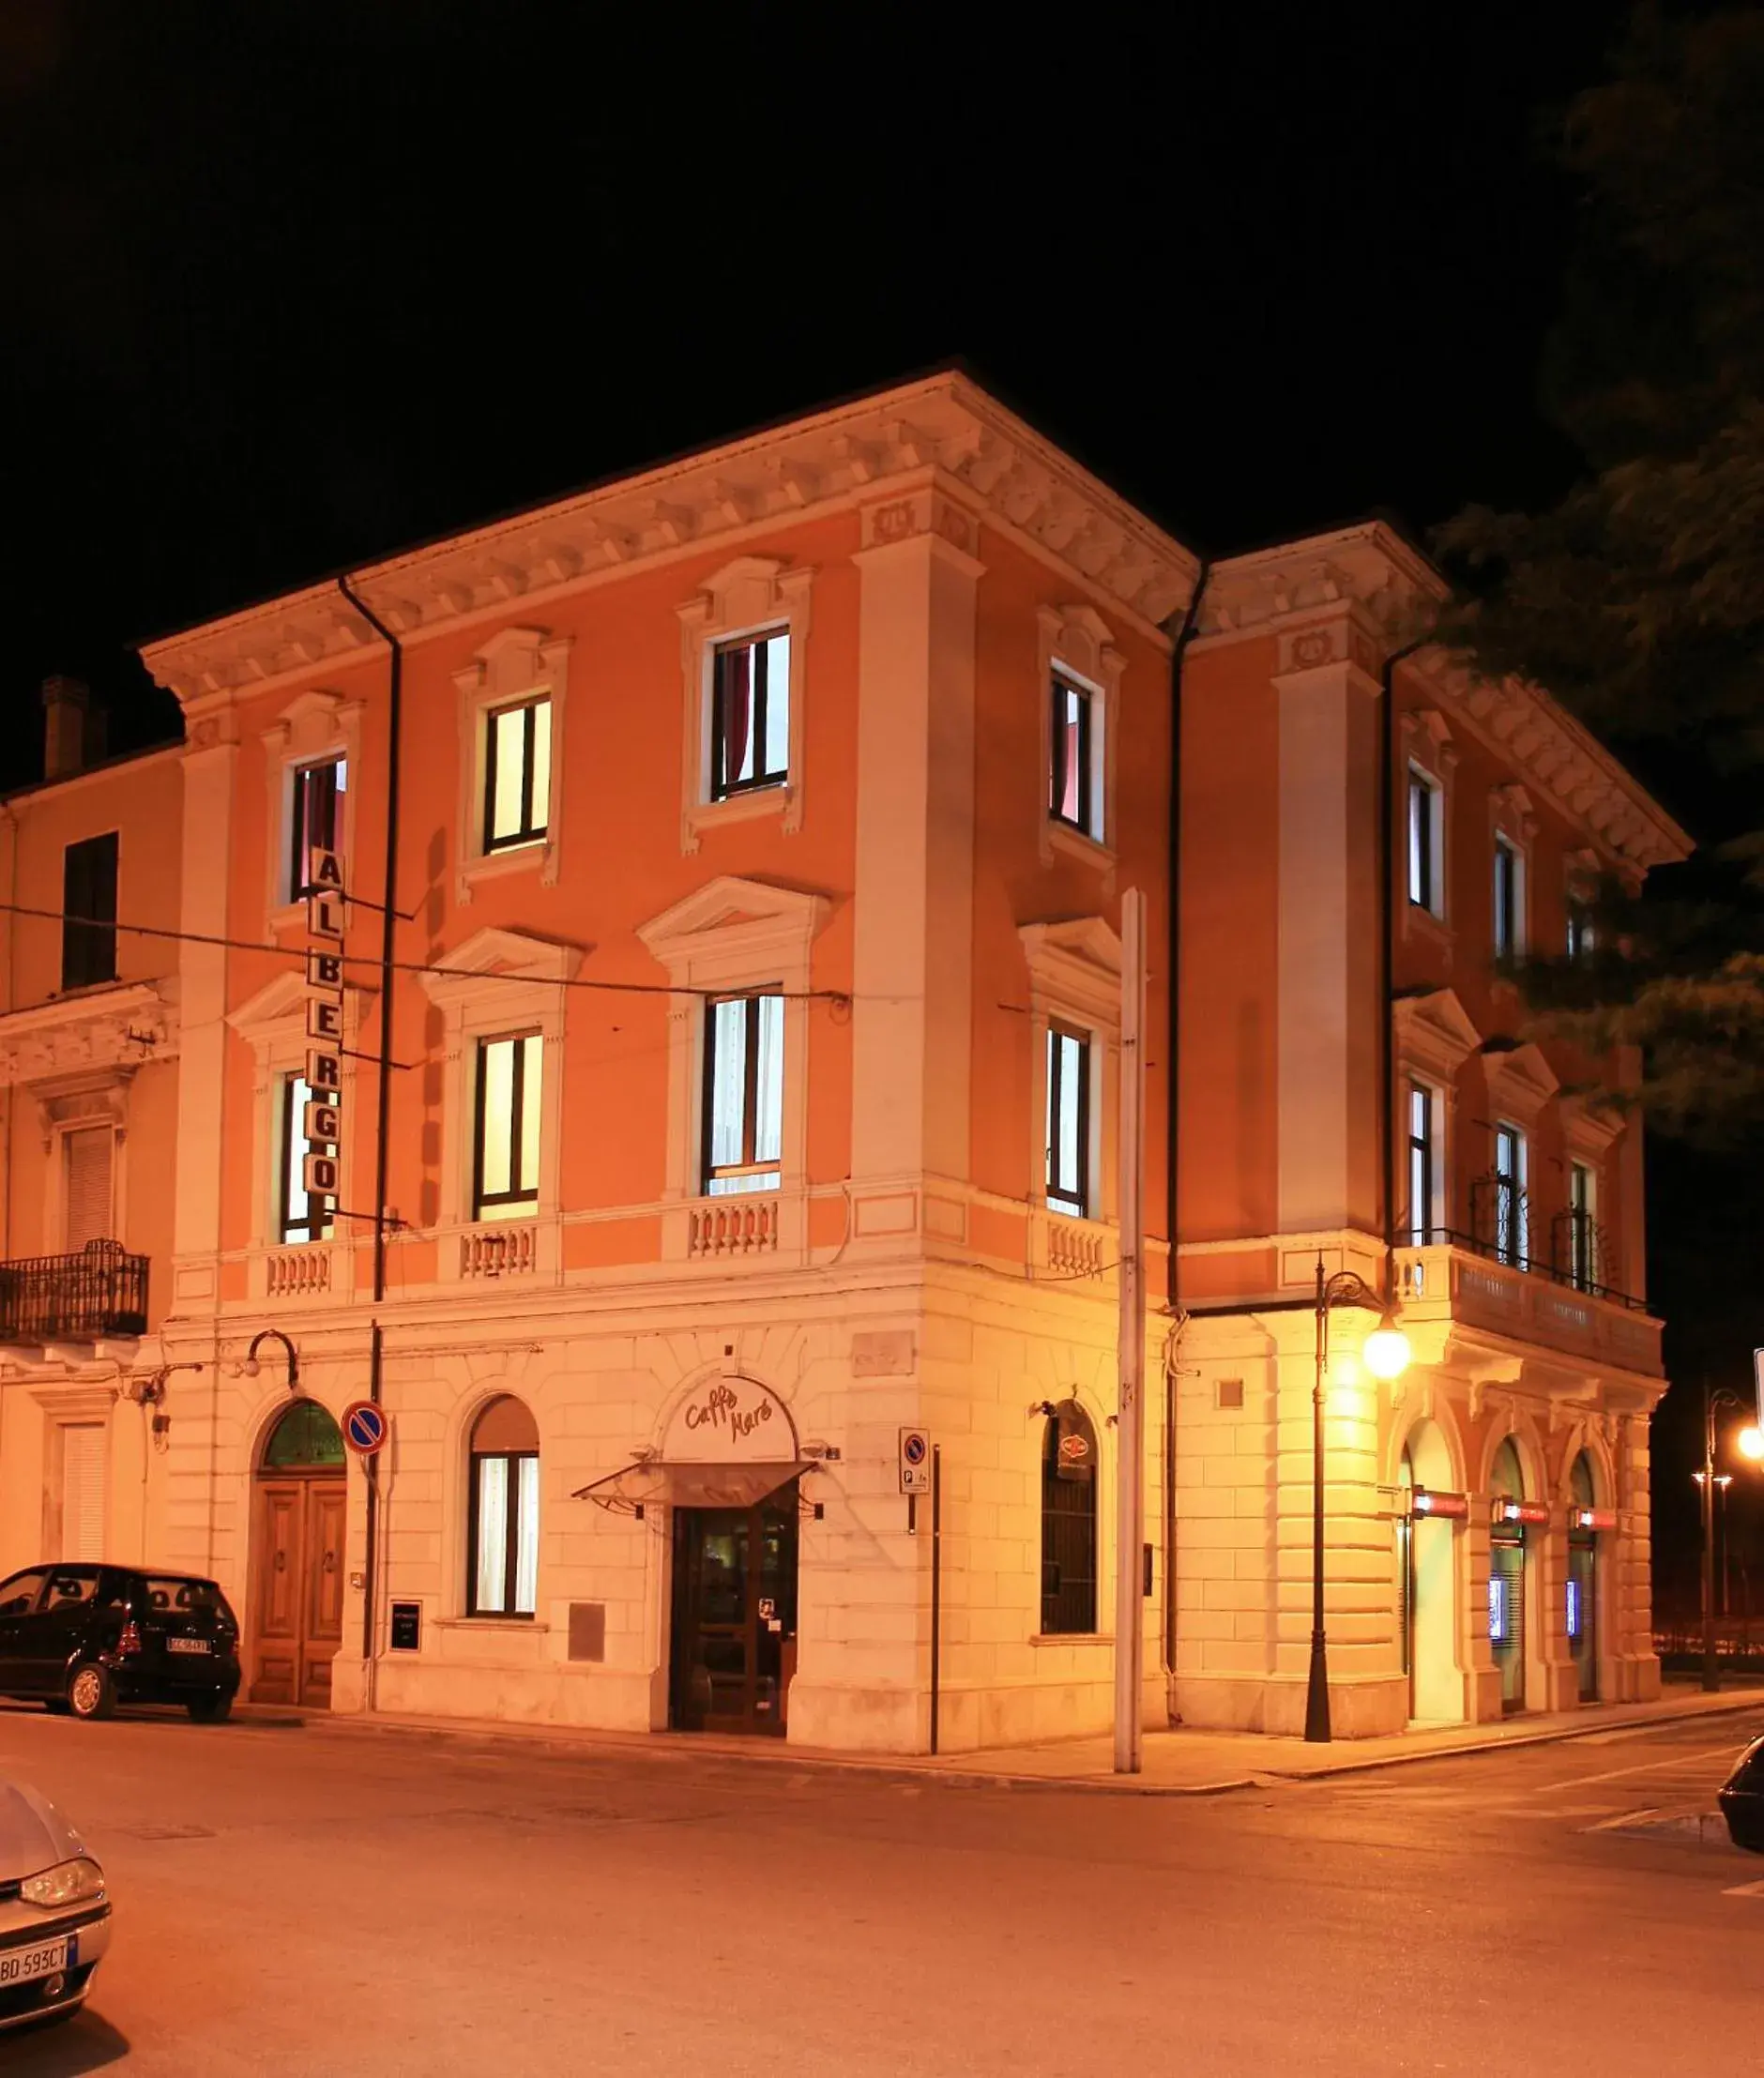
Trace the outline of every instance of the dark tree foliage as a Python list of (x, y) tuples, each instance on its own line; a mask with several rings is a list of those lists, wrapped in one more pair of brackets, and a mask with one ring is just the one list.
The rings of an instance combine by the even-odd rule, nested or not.
[(1531, 514), (1469, 508), (1438, 531), (1437, 547), (1465, 592), (1442, 631), (1481, 671), (1542, 683), (1610, 739), (1647, 750), (1651, 766), (1683, 775), (1708, 850), (1637, 902), (1614, 886), (1604, 891), (1596, 957), (1586, 963), (1533, 963), (1527, 991), (1543, 1027), (1596, 1046), (1639, 1044), (1648, 1062), (1644, 1095), (1656, 1119), (1696, 1139), (1727, 1143), (1764, 1125), (1764, 8), (1674, 11), (1648, 6), (1635, 13), (1607, 81), (1583, 93), (1556, 122), (1552, 141), (1583, 188), (1580, 238), (1544, 372), (1545, 406), (1583, 452), (1586, 472), (1554, 508)]

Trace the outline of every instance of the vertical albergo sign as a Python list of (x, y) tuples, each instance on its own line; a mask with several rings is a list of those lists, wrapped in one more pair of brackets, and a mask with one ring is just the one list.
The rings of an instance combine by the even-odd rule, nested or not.
[(308, 941), (304, 987), (308, 1045), (305, 1080), (312, 1094), (303, 1113), (302, 1130), (308, 1149), (303, 1161), (303, 1187), (310, 1197), (336, 1201), (339, 1188), (340, 1102), (342, 1079), (343, 894), (340, 861), (335, 851), (315, 847), (309, 852), (306, 894)]

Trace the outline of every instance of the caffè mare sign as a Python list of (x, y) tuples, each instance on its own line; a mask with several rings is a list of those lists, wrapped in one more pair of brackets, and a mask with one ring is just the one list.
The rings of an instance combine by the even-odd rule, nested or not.
[(697, 1386), (675, 1410), (659, 1454), (664, 1462), (778, 1463), (795, 1461), (798, 1455), (795, 1426), (783, 1403), (765, 1387), (745, 1377), (720, 1375)]

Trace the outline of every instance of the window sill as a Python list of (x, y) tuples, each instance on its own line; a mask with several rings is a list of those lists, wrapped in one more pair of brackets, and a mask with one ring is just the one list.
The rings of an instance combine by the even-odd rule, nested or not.
[(1087, 1633), (1033, 1633), (1027, 1641), (1031, 1647), (1076, 1646), (1081, 1647), (1113, 1647), (1114, 1634)]
[(704, 833), (729, 824), (738, 824), (777, 814), (785, 832), (792, 833), (799, 827), (801, 819), (800, 789), (788, 780), (781, 784), (747, 789), (722, 799), (698, 802), (687, 808), (683, 814), (682, 849), (695, 851)]
[(480, 883), (537, 871), (544, 884), (554, 884), (556, 877), (556, 856), (555, 839), (549, 835), (530, 842), (480, 853), (463, 859), (457, 869), (456, 883), (461, 901), (470, 901), (470, 890)]
[(1057, 851), (1103, 873), (1111, 886), (1118, 863), (1116, 852), (1104, 842), (1050, 815), (1044, 820), (1043, 857), (1050, 862), (1054, 852)]
[(501, 1616), (474, 1615), (438, 1617), (433, 1619), (433, 1628), (439, 1630), (509, 1633), (512, 1631), (525, 1634), (548, 1632), (552, 1628), (549, 1623), (536, 1617), (524, 1615), (505, 1615)]

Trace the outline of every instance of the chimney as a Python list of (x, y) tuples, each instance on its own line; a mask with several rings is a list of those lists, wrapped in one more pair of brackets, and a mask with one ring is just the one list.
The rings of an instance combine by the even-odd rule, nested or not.
[(40, 690), (45, 714), (45, 779), (53, 781), (71, 776), (81, 769), (84, 761), (89, 694), (84, 683), (57, 674), (45, 679)]

